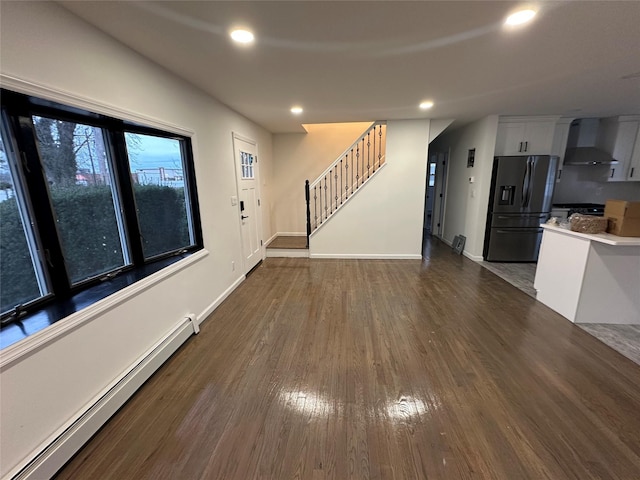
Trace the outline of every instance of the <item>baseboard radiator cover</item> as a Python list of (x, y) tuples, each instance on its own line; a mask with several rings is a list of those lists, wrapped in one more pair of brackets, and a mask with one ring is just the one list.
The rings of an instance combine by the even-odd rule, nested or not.
[(64, 431), (51, 441), (40, 447), (27, 463), (17, 467), (2, 480), (39, 480), (50, 478), (72, 458), (82, 447), (119, 409), (190, 336), (199, 332), (199, 324), (194, 314), (189, 314), (169, 332), (129, 367), (103, 395), (86, 406)]

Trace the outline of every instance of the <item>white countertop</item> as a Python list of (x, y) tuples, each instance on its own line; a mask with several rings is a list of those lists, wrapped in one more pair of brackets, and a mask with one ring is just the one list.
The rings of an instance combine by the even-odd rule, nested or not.
[(596, 234), (588, 234), (576, 232), (556, 226), (546, 224), (542, 224), (541, 227), (546, 230), (567, 235), (598, 242), (605, 244), (619, 246), (640, 246), (640, 237), (622, 237), (606, 233)]

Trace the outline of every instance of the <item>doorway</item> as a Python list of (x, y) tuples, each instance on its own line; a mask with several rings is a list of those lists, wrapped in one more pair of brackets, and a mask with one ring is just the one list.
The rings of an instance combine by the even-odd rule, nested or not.
[(233, 140), (237, 185), (241, 235), (243, 260), (243, 273), (248, 273), (262, 260), (263, 256), (262, 252), (260, 198), (259, 191), (259, 168), (256, 142), (233, 134)]
[(427, 173), (425, 193), (424, 222), (424, 237), (431, 235), (442, 238), (444, 227), (444, 216), (445, 196), (447, 172), (447, 153), (438, 152), (430, 155), (427, 167)]

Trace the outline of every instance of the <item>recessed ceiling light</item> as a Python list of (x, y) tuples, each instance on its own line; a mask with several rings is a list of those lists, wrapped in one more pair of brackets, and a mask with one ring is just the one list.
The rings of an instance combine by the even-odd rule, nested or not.
[(524, 24), (529, 22), (535, 17), (537, 12), (531, 9), (525, 9), (513, 13), (509, 15), (506, 19), (504, 23), (507, 26), (516, 26)]
[(431, 101), (423, 101), (425, 102), (421, 102), (419, 106), (420, 109), (425, 110), (432, 108), (434, 105), (435, 104)]
[(295, 106), (290, 109), (290, 110), (292, 114), (298, 115), (302, 113), (303, 112), (303, 108), (299, 106)]
[(230, 35), (233, 40), (238, 43), (243, 44), (251, 44), (254, 40), (254, 34), (246, 29), (236, 29), (231, 31)]

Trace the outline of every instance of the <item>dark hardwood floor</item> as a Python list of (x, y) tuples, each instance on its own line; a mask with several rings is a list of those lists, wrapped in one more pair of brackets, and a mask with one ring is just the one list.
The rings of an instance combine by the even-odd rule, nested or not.
[(434, 240), (422, 261), (316, 260), (269, 257), (202, 325), (201, 334), (190, 339), (74, 458), (59, 474), (57, 479), (369, 479), (626, 479), (640, 479), (640, 367), (489, 271)]

